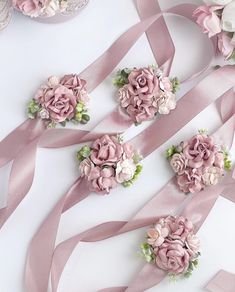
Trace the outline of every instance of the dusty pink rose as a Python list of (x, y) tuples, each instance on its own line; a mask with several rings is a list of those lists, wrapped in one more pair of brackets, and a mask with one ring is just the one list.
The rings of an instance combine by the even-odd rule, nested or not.
[(148, 238), (147, 241), (147, 242), (155, 248), (158, 247), (163, 244), (163, 243), (165, 239), (168, 235), (169, 233), (169, 229), (163, 225), (158, 223), (158, 224), (155, 225), (154, 228), (149, 229), (147, 233)]
[(225, 32), (221, 32), (218, 36), (218, 48), (219, 50), (225, 58), (226, 59), (228, 59), (232, 54), (235, 48), (235, 47), (232, 43), (232, 41), (230, 37)]
[(96, 193), (107, 194), (109, 193), (112, 188), (116, 187), (117, 183), (115, 179), (115, 173), (114, 168), (109, 166), (102, 168), (98, 167), (93, 167), (89, 175), (89, 183), (90, 189), (91, 191), (95, 191)]
[(77, 98), (77, 101), (82, 101), (85, 103), (87, 103), (89, 101), (89, 97), (87, 92), (86, 89), (86, 81), (82, 79), (81, 80), (77, 74), (68, 74), (70, 75), (66, 75), (60, 80), (60, 84), (64, 85), (65, 86), (69, 89), (73, 90), (73, 91)]
[(196, 19), (197, 24), (202, 28), (204, 33), (206, 33), (211, 37), (221, 32), (221, 24), (220, 19), (217, 14), (216, 11), (217, 11), (223, 8), (222, 6), (212, 6), (202, 5), (204, 6), (200, 6), (194, 11), (193, 15)]
[(203, 189), (204, 185), (202, 180), (202, 176), (201, 169), (186, 169), (185, 172), (180, 175), (177, 176), (177, 182), (181, 191), (182, 191), (185, 193), (191, 193), (198, 192)]
[(170, 230), (170, 232), (169, 237), (173, 239), (178, 239), (182, 241), (185, 241), (189, 233), (193, 231), (193, 226), (192, 222), (185, 218), (181, 216), (173, 217), (174, 216), (169, 216), (165, 220)]
[(210, 136), (198, 134), (194, 136), (188, 141), (183, 144), (183, 153), (188, 160), (188, 165), (193, 168), (200, 168), (202, 165), (207, 166), (212, 166), (215, 160), (215, 154), (217, 151), (215, 144), (214, 146), (213, 138)]
[(167, 240), (159, 247), (157, 252), (156, 259), (156, 264), (159, 268), (175, 275), (180, 274), (186, 272), (189, 266), (190, 258), (190, 256), (187, 250), (183, 247), (183, 243), (179, 240), (175, 240), (171, 241), (172, 240)]
[(94, 167), (94, 165), (90, 159), (91, 158), (88, 158), (84, 159), (84, 160), (80, 162), (79, 168), (81, 172), (81, 176), (85, 176), (89, 178), (91, 172)]
[(46, 0), (13, 0), (13, 6), (24, 14), (32, 17), (36, 17), (40, 15), (42, 10), (46, 3)]
[(113, 165), (120, 160), (123, 154), (123, 148), (116, 137), (107, 135), (104, 135), (104, 136), (96, 140), (95, 141), (92, 146), (92, 149), (90, 157), (94, 164), (99, 165)]
[(142, 100), (138, 97), (140, 96), (135, 96), (131, 99), (131, 103), (126, 109), (128, 114), (134, 122), (140, 123), (144, 121), (151, 120), (153, 119), (156, 114), (158, 109), (157, 104), (155, 105), (153, 105), (153, 103), (152, 99), (148, 100)]
[(46, 86), (41, 87), (37, 92), (35, 96), (35, 100), (48, 112), (51, 120), (55, 122), (62, 122), (68, 119), (70, 119), (74, 117), (76, 105), (77, 105), (76, 97), (73, 93), (73, 91), (64, 86), (59, 84), (53, 88)]
[(189, 250), (190, 255), (193, 257), (199, 252), (200, 248), (200, 241), (199, 239), (195, 234), (192, 233), (188, 234), (188, 235), (186, 239), (186, 246)]
[(121, 106), (121, 107), (125, 108), (128, 107), (128, 106), (131, 102), (132, 97), (129, 91), (128, 86), (129, 85), (125, 85), (118, 90), (118, 94), (117, 98)]
[(170, 161), (170, 164), (172, 168), (174, 171), (175, 172), (179, 174), (182, 174), (184, 171), (186, 169), (188, 160), (187, 159), (184, 155), (185, 154), (177, 153), (173, 155)]
[(159, 92), (159, 80), (155, 73), (153, 68), (150, 67), (148, 68), (133, 69), (128, 77), (129, 85), (128, 83), (128, 88), (132, 96), (133, 95), (140, 95), (144, 99), (149, 99), (151, 98)]
[(221, 168), (212, 166), (210, 167), (206, 167), (203, 171), (202, 178), (205, 185), (216, 185), (218, 183), (222, 176), (223, 172)]

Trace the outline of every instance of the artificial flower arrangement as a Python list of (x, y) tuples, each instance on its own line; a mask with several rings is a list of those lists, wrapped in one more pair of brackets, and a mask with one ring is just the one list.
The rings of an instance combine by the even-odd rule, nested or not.
[(41, 86), (32, 100), (28, 103), (28, 117), (32, 119), (39, 118), (43, 119), (47, 124), (48, 127), (55, 127), (58, 123), (65, 127), (67, 121), (71, 121), (75, 123), (80, 123), (84, 124), (88, 122), (90, 118), (87, 112), (87, 108), (89, 100), (89, 96), (86, 90), (86, 80), (80, 79), (78, 75), (74, 74), (69, 74), (71, 75), (66, 75), (61, 78), (54, 76), (48, 77), (47, 83)]
[(66, 15), (74, 12), (79, 9), (83, 7), (87, 4), (88, 0), (72, 0), (74, 1), (68, 0), (13, 0), (13, 7), (24, 14), (24, 15), (29, 16), (34, 18), (37, 17), (51, 17), (56, 15), (57, 14), (62, 14)]
[(206, 5), (199, 6), (194, 12), (193, 15), (195, 18), (198, 25), (202, 28), (204, 33), (207, 33), (209, 37), (217, 36), (218, 48), (219, 50), (226, 59), (232, 59), (235, 61), (235, 0), (204, 0)]
[(176, 174), (177, 179), (177, 183), (181, 191), (185, 193), (194, 193), (203, 190), (207, 186), (216, 185), (220, 180), (226, 171), (231, 170), (231, 163), (228, 151), (216, 145), (212, 136), (208, 135), (205, 130), (200, 130), (199, 133), (187, 141), (182, 142), (176, 146), (174, 145), (167, 150), (167, 156), (170, 162), (171, 167)]
[(155, 264), (160, 269), (166, 271), (170, 278), (175, 279), (179, 277), (187, 278), (191, 276), (193, 271), (198, 265), (198, 258), (200, 255), (200, 240), (195, 234), (193, 223), (182, 216), (167, 216), (169, 217), (164, 217), (158, 220), (154, 226), (147, 231), (146, 241), (141, 246), (141, 253), (147, 262)]
[(126, 187), (131, 186), (138, 177), (142, 169), (142, 165), (140, 164), (141, 156), (135, 151), (130, 143), (123, 143), (121, 136), (113, 136), (105, 135), (94, 141), (91, 147), (85, 145), (78, 151), (77, 156), (79, 163), (79, 168), (82, 176), (87, 180), (90, 190), (100, 194), (108, 194), (110, 190), (117, 186), (117, 184), (121, 184)]
[(158, 114), (167, 114), (176, 107), (176, 99), (175, 94), (179, 86), (179, 82), (177, 78), (170, 79), (169, 77), (165, 77), (160, 69), (155, 66), (149, 66), (149, 67), (129, 69), (127, 68), (118, 71), (113, 83), (119, 88), (117, 98), (121, 109), (128, 114), (135, 124), (139, 124), (144, 121), (151, 120)]

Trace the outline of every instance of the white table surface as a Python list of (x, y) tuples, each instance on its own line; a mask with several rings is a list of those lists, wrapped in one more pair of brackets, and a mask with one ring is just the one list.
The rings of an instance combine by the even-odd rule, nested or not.
[[(28, 100), (33, 97), (36, 89), (52, 74), (78, 73), (94, 60), (125, 30), (139, 20), (132, 0), (90, 0), (89, 5), (74, 19), (62, 24), (42, 24), (15, 13), (9, 27), (0, 34), (0, 139), (3, 138), (26, 118), (25, 111)], [(0, 292), (24, 292), (23, 275), (27, 248), (33, 235), (50, 210), (78, 176), (75, 154), (78, 146), (54, 150), (38, 149), (35, 178), (31, 190), (0, 232)], [(144, 160), (144, 169), (140, 178), (133, 187), (127, 189), (119, 187), (112, 191), (112, 195), (103, 197), (93, 195), (68, 212), (61, 220), (58, 242), (66, 239), (76, 233), (101, 222), (113, 220), (126, 220), (139, 210), (173, 175), (164, 156), (165, 149), (170, 145), (189, 137), (200, 128), (208, 128), (211, 133), (220, 125), (220, 120), (213, 104), (205, 110), (156, 151)], [(135, 255), (144, 236), (145, 228), (95, 244), (81, 244), (75, 251), (64, 271), (58, 291), (60, 292), (95, 291), (104, 287), (128, 284), (144, 263)], [(231, 222), (235, 222), (235, 206), (224, 198), (220, 198), (199, 233), (201, 238), (203, 251), (200, 260), (200, 266), (190, 279), (171, 284), (166, 279), (159, 285), (149, 290), (167, 292), (173, 291), (186, 292), (199, 292), (211, 277), (221, 268), (235, 273), (235, 251), (234, 247), (235, 237), (235, 228)], [(208, 40), (197, 27), (182, 19), (170, 16), (166, 18), (176, 46), (176, 57), (173, 65), (172, 76), (183, 77), (202, 65), (208, 57)], [(90, 129), (115, 107), (114, 90), (111, 81), (112, 75), (93, 92), (90, 107), (91, 121), (85, 128)], [(144, 35), (123, 60), (118, 68), (153, 64), (154, 58)], [(8, 169), (4, 168), (1, 172), (1, 195), (6, 189), (6, 180)], [(144, 126), (132, 127), (125, 136), (125, 140), (141, 131), (146, 125)], [(183, 1), (161, 0), (163, 8)], [(182, 87), (179, 97), (195, 83), (192, 82)]]

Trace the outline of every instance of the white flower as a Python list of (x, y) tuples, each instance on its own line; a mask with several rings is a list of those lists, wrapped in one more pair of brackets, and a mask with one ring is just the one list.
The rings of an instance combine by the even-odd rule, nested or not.
[(189, 234), (187, 237), (186, 241), (186, 245), (193, 254), (195, 255), (199, 252), (200, 248), (200, 241), (198, 237), (194, 234)]
[(207, 167), (203, 172), (202, 178), (205, 185), (216, 185), (221, 177), (222, 175), (222, 171), (219, 167), (215, 167), (211, 166), (213, 167)]
[(228, 4), (233, 1), (231, 0), (204, 0), (205, 3), (209, 5), (223, 5), (223, 6)]
[(39, 114), (42, 120), (43, 119), (49, 119), (50, 116), (48, 111), (46, 109), (42, 108), (39, 113)]
[(47, 83), (49, 87), (54, 87), (58, 85), (60, 80), (59, 79), (57, 76), (52, 76), (48, 78), (48, 82)]
[(54, 16), (60, 9), (59, 1), (57, 0), (53, 0), (49, 1), (47, 5), (45, 7), (43, 11), (44, 15), (46, 15), (48, 17)]
[(233, 1), (226, 6), (225, 7), (222, 13), (222, 19), (221, 21), (222, 29), (229, 32), (235, 32), (235, 1)]
[(127, 159), (124, 160), (117, 163), (116, 172), (116, 179), (118, 183), (122, 183), (126, 181), (128, 181), (132, 179), (134, 175), (136, 170), (136, 166), (133, 160)]
[(171, 92), (164, 92), (158, 101), (158, 112), (161, 114), (169, 114), (170, 110), (172, 110), (176, 108), (176, 105), (175, 94), (174, 94)]

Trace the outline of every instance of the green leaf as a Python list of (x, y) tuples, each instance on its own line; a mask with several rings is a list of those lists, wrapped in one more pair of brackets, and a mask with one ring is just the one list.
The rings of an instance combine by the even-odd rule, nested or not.
[(178, 78), (176, 77), (175, 77), (171, 79), (172, 87), (172, 92), (175, 94), (180, 88), (180, 82)]
[(113, 80), (113, 84), (119, 88), (123, 87), (124, 85), (129, 83), (128, 78), (131, 71), (131, 69), (125, 68), (126, 69), (119, 70), (116, 75), (115, 79)]
[(181, 152), (179, 151), (177, 146), (173, 145), (171, 147), (166, 150), (166, 156), (167, 158), (171, 158), (174, 154), (179, 153)]

